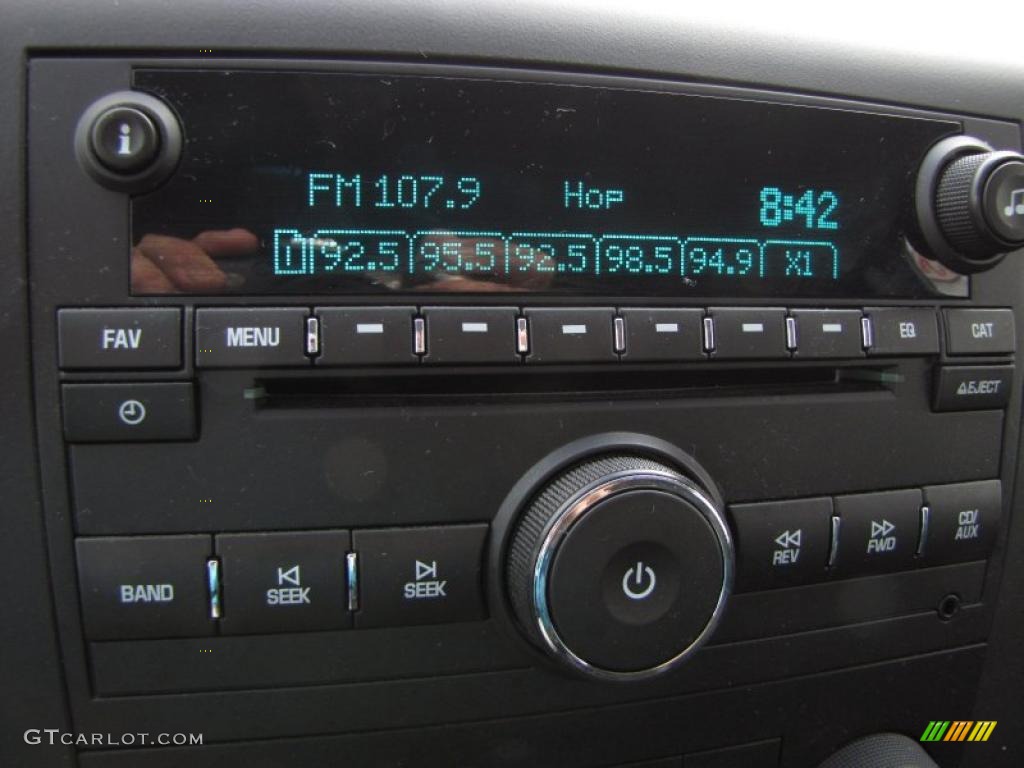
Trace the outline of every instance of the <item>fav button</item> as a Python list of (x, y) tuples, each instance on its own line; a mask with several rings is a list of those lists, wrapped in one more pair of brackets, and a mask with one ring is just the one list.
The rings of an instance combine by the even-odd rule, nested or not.
[(201, 636), (214, 634), (214, 625), (210, 618), (206, 563), (210, 553), (210, 537), (203, 535), (80, 538), (75, 541), (85, 634), (92, 640)]
[(481, 564), (487, 525), (467, 525), (355, 531), (353, 535), (353, 547), (358, 558), (359, 584), (359, 608), (354, 621), (359, 628), (457, 622), (484, 618), (481, 577)]
[(923, 489), (925, 503), (929, 510), (928, 519), (928, 530), (923, 555), (926, 562), (930, 564), (984, 559), (991, 553), (997, 535), (1001, 513), (1001, 484), (999, 480), (989, 480), (927, 487)]
[(832, 502), (828, 497), (759, 503), (732, 505), (730, 511), (736, 531), (737, 545), (737, 591), (748, 591), (780, 586), (790, 586), (815, 582), (825, 578), (830, 545)]
[(182, 361), (182, 347), (181, 310), (176, 308), (119, 308), (115, 309), (62, 309), (58, 311), (59, 363), (63, 369), (167, 369), (180, 368)]
[(201, 308), (196, 310), (196, 365), (203, 368), (285, 366), (308, 365), (310, 360), (305, 356), (307, 310), (303, 308)]
[(873, 574), (913, 567), (920, 536), (922, 495), (919, 490), (911, 489), (835, 497), (835, 512), (840, 518), (838, 549), (835, 563), (836, 571), (844, 576)]
[(227, 634), (284, 632), (343, 629), (351, 625), (347, 594), (346, 561), (350, 540), (348, 531), (322, 531), (217, 535), (216, 549), (222, 565), (223, 603), (222, 631)]

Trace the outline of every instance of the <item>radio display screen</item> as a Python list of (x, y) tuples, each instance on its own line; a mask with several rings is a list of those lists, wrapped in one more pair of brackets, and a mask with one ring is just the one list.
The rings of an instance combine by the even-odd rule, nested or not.
[(294, 72), (139, 69), (133, 87), (163, 98), (180, 117), (185, 138), (183, 157), (174, 175), (159, 189), (132, 199), (131, 289), (134, 294), (345, 295), (430, 293), (704, 297), (916, 297), (930, 293), (906, 237), (912, 223), (912, 188), (918, 164), (932, 142), (959, 129), (955, 122), (649, 90), (433, 76)]

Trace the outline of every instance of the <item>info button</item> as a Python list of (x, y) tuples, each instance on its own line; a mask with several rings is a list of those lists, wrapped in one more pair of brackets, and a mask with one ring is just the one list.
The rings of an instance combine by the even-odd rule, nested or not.
[(467, 525), (355, 531), (353, 535), (353, 546), (358, 559), (359, 587), (359, 609), (354, 620), (358, 628), (466, 621), (484, 618), (481, 579), (481, 562), (487, 525)]

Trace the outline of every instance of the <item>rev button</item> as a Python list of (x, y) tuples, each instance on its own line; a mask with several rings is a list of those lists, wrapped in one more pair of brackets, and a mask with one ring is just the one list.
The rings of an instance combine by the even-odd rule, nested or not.
[(830, 542), (832, 502), (829, 498), (806, 499), (732, 505), (729, 510), (735, 527), (738, 565), (737, 572), (737, 590), (751, 590), (811, 583), (825, 578)]
[(324, 531), (217, 535), (216, 549), (222, 563), (223, 599), (222, 631), (228, 634), (285, 632), (340, 629), (350, 626), (346, 573), (346, 559), (350, 539), (347, 531)]
[(358, 558), (359, 582), (359, 609), (354, 620), (358, 628), (464, 621), (484, 618), (481, 587), (481, 561), (487, 525), (470, 525), (357, 531), (353, 533), (353, 546)]

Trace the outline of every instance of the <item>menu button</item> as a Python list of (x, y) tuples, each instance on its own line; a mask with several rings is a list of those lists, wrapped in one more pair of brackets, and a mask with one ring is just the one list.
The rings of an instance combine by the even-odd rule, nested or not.
[(306, 324), (308, 313), (305, 308), (204, 308), (196, 310), (196, 364), (200, 367), (251, 367), (308, 365), (310, 361), (306, 354)]

